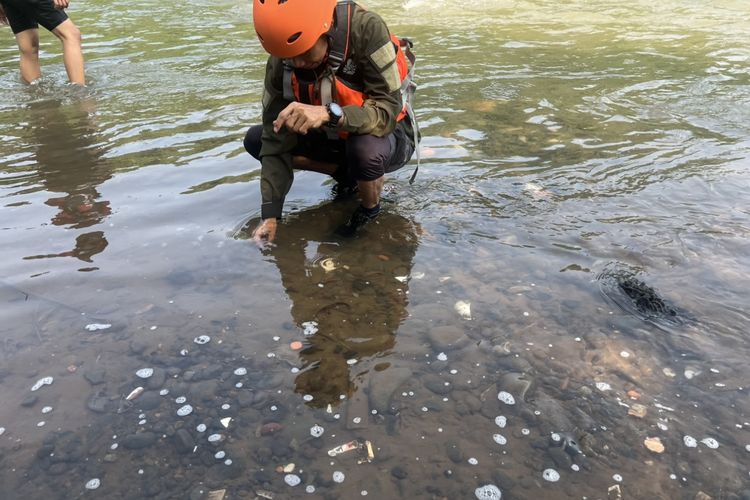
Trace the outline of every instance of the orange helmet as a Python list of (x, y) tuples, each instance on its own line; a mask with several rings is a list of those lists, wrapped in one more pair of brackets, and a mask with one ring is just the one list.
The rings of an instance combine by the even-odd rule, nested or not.
[(322, 34), (326, 33), (332, 25), (333, 15), (337, 0), (253, 0), (253, 17), (256, 33), (264, 49), (273, 56), (286, 59), (298, 56), (312, 48)]

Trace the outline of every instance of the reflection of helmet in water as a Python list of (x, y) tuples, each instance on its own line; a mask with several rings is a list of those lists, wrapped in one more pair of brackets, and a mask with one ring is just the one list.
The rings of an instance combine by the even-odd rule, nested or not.
[(321, 35), (327, 32), (331, 26), (336, 0), (253, 0), (253, 17), (255, 30), (264, 49), (272, 55), (281, 58), (292, 58), (300, 55), (312, 48)]

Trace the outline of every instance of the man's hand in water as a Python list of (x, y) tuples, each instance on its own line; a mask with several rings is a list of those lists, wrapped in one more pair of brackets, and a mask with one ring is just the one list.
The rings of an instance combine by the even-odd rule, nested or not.
[(329, 122), (330, 118), (328, 112), (324, 106), (320, 106), (305, 104), (297, 102), (291, 102), (284, 110), (280, 112), (277, 118), (273, 123), (274, 131), (278, 133), (282, 127), (286, 127), (289, 131), (305, 135), (309, 130), (318, 128)]
[(253, 240), (258, 247), (262, 249), (266, 248), (271, 245), (275, 238), (277, 226), (277, 222), (276, 218), (269, 218), (261, 221), (257, 228), (253, 231), (252, 236)]

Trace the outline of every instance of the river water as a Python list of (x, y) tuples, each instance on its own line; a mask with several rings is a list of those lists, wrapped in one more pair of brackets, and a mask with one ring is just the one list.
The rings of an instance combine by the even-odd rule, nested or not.
[[(416, 41), (418, 83), (417, 112), (423, 135), (419, 175), (408, 185), (415, 161), (387, 179), (383, 216), (354, 240), (339, 240), (332, 233), (357, 204), (355, 200), (333, 201), (331, 181), (311, 173), (297, 175), (275, 249), (262, 253), (247, 239), (259, 216), (259, 164), (241, 148), (245, 128), (259, 120), (264, 58), (252, 31), (249, 1), (104, 3), (80, 0), (68, 11), (83, 33), (89, 85), (83, 92), (66, 86), (58, 42), (42, 31), (43, 81), (34, 87), (18, 83), (17, 51), (6, 28), (0, 48), (0, 238), (0, 478), (4, 498), (287, 498), (476, 498), (477, 489), (494, 484), (506, 499), (644, 499), (750, 499), (750, 313), (750, 172), (750, 8), (746, 1), (445, 1), (369, 2), (396, 33)], [(302, 483), (289, 487), (280, 468), (289, 466)], [(328, 451), (353, 440), (356, 449), (338, 454)], [(142, 368), (154, 369), (149, 379), (135, 375)], [(177, 416), (186, 403), (193, 412)]]

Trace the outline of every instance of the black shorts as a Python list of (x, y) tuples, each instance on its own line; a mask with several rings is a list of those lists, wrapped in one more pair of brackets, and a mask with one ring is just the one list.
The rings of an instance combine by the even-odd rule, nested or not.
[(69, 17), (63, 10), (55, 8), (52, 0), (0, 0), (13, 33), (16, 34), (31, 29), (37, 29), (39, 24), (51, 32)]

